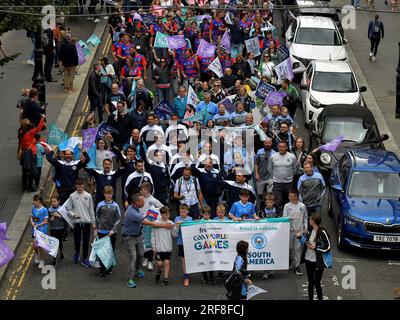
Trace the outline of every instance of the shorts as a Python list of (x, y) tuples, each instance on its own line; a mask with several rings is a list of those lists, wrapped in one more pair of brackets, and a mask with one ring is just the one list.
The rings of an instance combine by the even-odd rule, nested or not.
[(156, 255), (156, 260), (159, 261), (171, 260), (171, 252), (157, 252)]
[(183, 257), (184, 257), (184, 249), (183, 245), (178, 245), (178, 256)]

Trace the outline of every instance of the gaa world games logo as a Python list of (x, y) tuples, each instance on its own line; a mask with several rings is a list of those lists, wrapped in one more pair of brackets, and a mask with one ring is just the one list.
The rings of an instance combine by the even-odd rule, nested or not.
[(267, 239), (264, 234), (258, 233), (256, 234), (254, 234), (251, 241), (254, 248), (255, 248), (259, 250), (264, 249), (267, 244)]

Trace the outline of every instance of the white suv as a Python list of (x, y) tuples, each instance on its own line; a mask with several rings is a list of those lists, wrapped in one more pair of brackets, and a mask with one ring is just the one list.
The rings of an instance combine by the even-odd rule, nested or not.
[(289, 50), (294, 74), (300, 74), (304, 72), (311, 61), (316, 59), (323, 60), (347, 60), (347, 52), (344, 45), (348, 42), (342, 38), (336, 24), (331, 18), (314, 16), (298, 16), (290, 25), (286, 32), (286, 44)]
[(336, 104), (343, 104), (364, 106), (364, 102), (360, 93), (366, 91), (366, 87), (359, 87), (353, 71), (348, 62), (344, 61), (333, 61), (315, 60), (310, 63), (303, 75), (300, 85), (302, 104), (305, 115), (305, 124), (307, 125), (320, 114), (325, 106)]

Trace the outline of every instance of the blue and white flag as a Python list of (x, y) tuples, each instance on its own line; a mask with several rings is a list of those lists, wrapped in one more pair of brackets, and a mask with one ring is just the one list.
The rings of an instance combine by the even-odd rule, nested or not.
[(272, 92), (276, 91), (276, 88), (273, 86), (269, 84), (262, 81), (259, 81), (255, 91), (255, 96), (259, 98), (263, 101), (265, 100), (270, 92)]
[(97, 140), (104, 137), (107, 133), (111, 133), (114, 137), (114, 135), (119, 135), (119, 134), (118, 130), (108, 124), (104, 122), (103, 122), (99, 125), (96, 137), (96, 141)]
[(100, 44), (101, 42), (100, 38), (96, 35), (94, 34), (93, 33), (87, 41), (87, 43), (92, 44), (90, 45), (96, 46)]
[(154, 108), (153, 112), (161, 118), (159, 119), (168, 120), (169, 120), (173, 111), (172, 111), (173, 109), (171, 105), (165, 100), (163, 100), (158, 103), (158, 105)]
[(168, 35), (163, 33), (159, 31), (157, 31), (154, 44), (154, 47), (159, 48), (168, 48), (168, 43), (167, 41)]

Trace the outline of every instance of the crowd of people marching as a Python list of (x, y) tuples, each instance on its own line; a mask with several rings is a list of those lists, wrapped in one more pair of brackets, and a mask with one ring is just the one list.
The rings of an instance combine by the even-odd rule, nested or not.
[[(21, 111), (21, 127), (19, 132), (23, 190), (36, 191), (44, 158), (51, 163), (57, 195), (53, 195), (48, 210), (39, 194), (34, 196), (31, 220), (32, 228), (52, 235), (60, 240), (59, 261), (64, 258), (62, 243), (66, 236), (67, 225), (57, 210), (62, 206), (69, 208), (74, 227), (74, 261), (90, 268), (89, 247), (92, 231), (98, 240), (109, 235), (114, 249), (117, 233), (121, 235), (128, 262), (127, 286), (136, 287), (136, 279), (144, 277), (143, 268), (152, 271), (156, 260), (155, 280), (169, 286), (170, 261), (174, 237), (182, 260), (183, 284), (189, 287), (190, 279), (185, 270), (184, 253), (180, 223), (194, 220), (231, 220), (261, 219), (281, 216), (290, 218), (291, 270), (301, 276), (300, 262), (305, 261), (309, 284), (309, 298), (313, 299), (314, 284), (317, 290), (318, 298), (322, 299), (321, 279), (323, 270), (322, 252), (329, 249), (329, 239), (320, 224), (321, 207), (326, 188), (324, 180), (315, 164), (313, 152), (307, 150), (304, 139), (297, 135), (295, 116), (299, 101), (298, 92), (288, 79), (279, 79), (274, 69), (283, 60), (273, 18), (274, 4), (268, 0), (263, 0), (253, 4), (219, 1), (195, 1), (189, 2), (157, 0), (147, 6), (125, 0), (122, 7), (107, 7), (109, 31), (113, 41), (111, 55), (94, 64), (88, 82), (88, 96), (91, 108), (81, 129), (97, 128), (101, 122), (111, 129), (96, 140), (95, 166), (87, 166), (93, 158), (80, 144), (80, 158), (74, 158), (75, 150), (57, 150), (46, 145), (41, 134), (46, 124), (44, 113), (38, 102), (36, 89), (26, 90), (19, 104)], [(268, 106), (253, 93), (261, 81), (282, 92), (282, 101)], [(168, 36), (183, 35), (186, 43), (177, 49), (170, 49), (159, 45), (157, 32)], [(246, 263), (245, 246), (242, 242), (234, 267), (245, 276)], [(199, 48), (203, 40), (215, 47), (215, 51), (202, 57)], [(204, 272), (202, 282), (213, 284), (222, 273)], [(217, 57), (224, 73), (220, 76), (208, 68)], [(249, 50), (245, 42), (256, 37), (260, 54)], [(35, 263), (44, 266), (43, 252), (35, 247)], [(103, 277), (113, 272), (101, 263), (99, 276)], [(72, 37), (66, 33), (63, 41), (70, 42)], [(268, 279), (272, 274), (265, 271), (263, 278)], [(83, 181), (84, 170), (90, 178)], [(156, 218), (148, 212), (158, 212)], [(67, 76), (65, 85), (72, 81)], [(229, 41), (222, 40), (227, 33)]]

